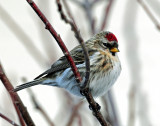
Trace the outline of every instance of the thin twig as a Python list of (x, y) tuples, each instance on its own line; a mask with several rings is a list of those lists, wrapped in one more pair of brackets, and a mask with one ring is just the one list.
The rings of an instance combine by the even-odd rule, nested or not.
[(109, 2), (106, 6), (105, 11), (104, 17), (103, 15), (104, 19), (103, 18), (102, 23), (100, 31), (104, 30), (107, 24), (107, 21), (109, 14), (111, 10), (111, 8), (113, 4), (113, 0), (109, 0)]
[(160, 29), (160, 23), (158, 21), (153, 15), (147, 6), (143, 1), (144, 0), (138, 0), (138, 1), (148, 15), (153, 22), (156, 26), (159, 31)]
[[(66, 11), (71, 20), (73, 21), (74, 25), (77, 25), (75, 23), (75, 21), (73, 17), (69, 7), (66, 1), (67, 0), (62, 0), (65, 8), (66, 8)], [(76, 26), (76, 27), (77, 27), (78, 26)]]
[(80, 76), (80, 73), (79, 73), (77, 68), (74, 62), (74, 61), (71, 56), (69, 52), (61, 38), (59, 34), (57, 34), (57, 33), (52, 26), (48, 20), (37, 6), (32, 0), (26, 0), (36, 13), (43, 22), (45, 25), (47, 30), (49, 30), (49, 31), (53, 37), (54, 37), (58, 44), (61, 49), (66, 57), (68, 61), (69, 62), (75, 77), (76, 81), (79, 82), (82, 80)]
[(68, 20), (66, 16), (63, 11), (62, 6), (59, 0), (56, 0), (58, 8), (59, 14), (60, 12), (61, 17), (65, 22), (70, 24), (72, 30), (75, 34), (75, 36), (79, 42), (83, 50), (85, 61), (86, 70), (85, 75), (85, 81), (83, 85), (81, 85), (81, 88), (86, 88), (84, 87), (88, 86), (88, 84), (90, 73), (90, 63), (89, 56), (86, 46), (85, 48), (85, 44), (83, 38), (81, 36), (80, 32), (77, 28), (75, 24), (76, 23), (71, 22), (73, 21)]
[(13, 121), (1, 113), (0, 112), (0, 117), (1, 117), (8, 122), (14, 126), (20, 126), (17, 124)]
[[(26, 124), (30, 126), (35, 126), (35, 125), (30, 116), (29, 113), (28, 113), (26, 108), (23, 104), (20, 98), (16, 92), (13, 92), (13, 88), (14, 89), (12, 85), (5, 74), (1, 65), (0, 63), (0, 78), (2, 82), (7, 90), (11, 98), (16, 110), (20, 120), (22, 126), (25, 126), (24, 122), (25, 121)], [(20, 113), (21, 111), (21, 115)], [(24, 119), (24, 121), (22, 120)]]
[(14, 99), (14, 95), (9, 91), (13, 89), (13, 87), (10, 83), (4, 72), (2, 67), (0, 63), (0, 78), (5, 87), (9, 93), (10, 96), (12, 100), (12, 102), (16, 111), (20, 122), (22, 126), (25, 126), (25, 123), (22, 117), (17, 105), (16, 104), (15, 100)]
[(31, 89), (28, 89), (29, 93), (30, 96), (32, 101), (35, 106), (36, 109), (40, 111), (43, 116), (50, 125), (50, 126), (54, 126), (54, 124), (51, 119), (50, 119), (48, 115), (45, 111), (40, 105), (35, 97), (35, 96)]

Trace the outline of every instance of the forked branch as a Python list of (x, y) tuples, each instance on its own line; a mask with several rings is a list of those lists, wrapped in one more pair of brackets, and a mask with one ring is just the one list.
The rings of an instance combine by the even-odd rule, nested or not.
[[(13, 103), (18, 115), (22, 126), (25, 126), (25, 124), (26, 123), (28, 126), (35, 126), (34, 123), (31, 118), (26, 108), (23, 104), (20, 98), (16, 92), (13, 92), (13, 88), (14, 89), (12, 85), (5, 74), (1, 65), (0, 63), (0, 78), (2, 82), (7, 90), (11, 98)], [(23, 118), (24, 120), (23, 122)], [(25, 121), (25, 122), (24, 124), (24, 121)]]

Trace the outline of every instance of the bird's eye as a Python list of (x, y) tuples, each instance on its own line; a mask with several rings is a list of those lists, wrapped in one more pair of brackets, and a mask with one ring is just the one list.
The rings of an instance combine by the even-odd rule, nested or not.
[(103, 43), (103, 47), (104, 46), (110, 49), (112, 47), (111, 44), (107, 43)]

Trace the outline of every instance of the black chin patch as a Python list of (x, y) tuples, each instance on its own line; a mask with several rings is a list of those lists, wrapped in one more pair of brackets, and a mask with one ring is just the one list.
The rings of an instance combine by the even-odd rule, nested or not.
[(113, 56), (115, 56), (115, 52), (111, 52)]

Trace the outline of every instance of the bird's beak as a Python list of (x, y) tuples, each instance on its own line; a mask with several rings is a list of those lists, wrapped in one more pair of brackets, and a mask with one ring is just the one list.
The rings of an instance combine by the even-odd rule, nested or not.
[(115, 47), (114, 47), (110, 49), (110, 51), (116, 53), (114, 52), (119, 52), (119, 49)]

